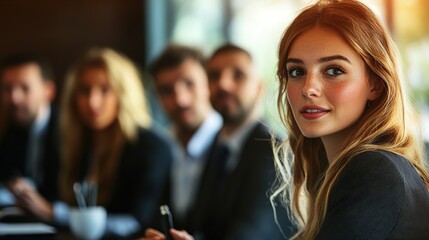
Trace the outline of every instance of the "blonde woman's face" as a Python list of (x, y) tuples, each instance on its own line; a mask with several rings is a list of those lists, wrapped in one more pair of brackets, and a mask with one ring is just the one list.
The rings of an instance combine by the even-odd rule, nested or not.
[(118, 115), (119, 101), (117, 96), (111, 87), (107, 72), (104, 68), (98, 67), (92, 67), (84, 70), (79, 77), (75, 96), (77, 111), (81, 120), (90, 128), (94, 130), (101, 130), (107, 128), (114, 122)]
[(368, 80), (364, 62), (344, 38), (335, 32), (325, 28), (313, 27), (297, 37), (292, 44), (286, 63), (286, 67), (288, 75), (287, 92), (287, 98), (295, 119), (303, 135), (310, 138), (321, 137), (323, 141), (328, 140), (337, 144), (344, 142), (356, 122), (361, 116), (368, 101), (375, 99), (376, 94)]

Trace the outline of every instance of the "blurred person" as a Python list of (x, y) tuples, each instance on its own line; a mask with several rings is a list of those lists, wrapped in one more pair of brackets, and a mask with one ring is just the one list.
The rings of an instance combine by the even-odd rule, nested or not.
[(413, 114), (403, 88), (394, 44), (388, 32), (370, 9), (360, 2), (355, 0), (333, 1), (321, 0), (303, 10), (289, 26), (281, 39), (278, 57), (278, 78), (280, 82), (278, 106), (282, 119), (289, 132), (289, 139), (281, 144), (276, 151), (283, 152), (277, 162), (282, 183), (278, 192), (292, 209), (300, 231), (292, 239), (429, 239), (429, 175), (425, 167), (421, 150), (422, 141), (415, 136), (416, 132), (410, 118)]
[[(171, 234), (175, 240), (198, 239), (210, 240), (235, 239), (282, 239), (289, 236), (293, 229), (286, 214), (279, 215), (279, 221), (282, 225), (283, 233), (276, 224), (268, 193), (275, 178), (274, 159), (271, 144), (271, 136), (267, 127), (263, 124), (258, 104), (263, 91), (263, 85), (251, 55), (248, 51), (231, 44), (227, 44), (218, 48), (206, 62), (206, 71), (208, 75), (211, 102), (215, 110), (219, 112), (223, 119), (223, 125), (217, 136), (211, 152), (208, 164), (204, 174), (194, 210), (191, 214), (190, 228), (185, 231), (170, 230)], [(150, 228), (143, 239), (164, 239), (164, 235)]]
[(174, 225), (180, 229), (187, 228), (188, 214), (193, 205), (200, 181), (207, 160), (209, 149), (222, 124), (221, 116), (211, 107), (207, 76), (204, 67), (205, 60), (203, 54), (197, 49), (180, 45), (169, 45), (153, 62), (150, 67), (158, 97), (163, 108), (172, 123), (171, 135), (175, 142), (175, 156), (171, 171), (170, 189), (167, 194), (167, 202), (170, 207), (174, 220)]
[[(198, 239), (283, 239), (282, 233), (276, 224), (272, 208), (267, 194), (275, 178), (273, 155), (270, 139), (271, 135), (261, 116), (259, 105), (263, 92), (263, 84), (252, 56), (247, 50), (232, 44), (225, 44), (214, 51), (206, 63), (206, 70), (208, 75), (212, 106), (222, 115), (223, 125), (217, 137), (201, 189), (193, 217), (194, 228), (191, 233)], [(288, 218), (282, 218), (286, 238), (291, 230)]]
[(63, 94), (61, 114), (62, 158), (62, 169), (60, 182), (62, 202), (49, 203), (23, 182), (15, 188), (25, 189), (22, 200), (27, 208), (41, 219), (62, 226), (68, 226), (70, 206), (75, 206), (75, 197), (73, 191), (74, 182), (96, 183), (98, 187), (97, 205), (105, 207), (108, 211), (106, 237), (128, 237), (139, 230), (147, 227), (158, 209), (161, 195), (167, 183), (172, 156), (170, 147), (166, 141), (150, 129), (151, 120), (138, 71), (128, 58), (111, 49), (97, 49), (89, 50), (77, 63), (67, 77)]
[(33, 54), (16, 54), (5, 58), (0, 67), (1, 108), (0, 145), (0, 180), (2, 184), (0, 188), (0, 205), (5, 206), (17, 204), (13, 195), (5, 186), (19, 180), (25, 180), (34, 187), (47, 199), (54, 200), (58, 197), (57, 176), (59, 168), (59, 155), (57, 111), (53, 105), (56, 89), (53, 79), (53, 72), (49, 61), (41, 56)]

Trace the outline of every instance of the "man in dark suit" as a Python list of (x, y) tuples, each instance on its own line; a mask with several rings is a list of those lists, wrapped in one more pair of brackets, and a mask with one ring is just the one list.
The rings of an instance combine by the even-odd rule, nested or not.
[[(222, 124), (222, 117), (211, 107), (209, 96), (208, 81), (204, 66), (205, 59), (202, 53), (196, 48), (176, 44), (168, 46), (164, 50), (151, 65), (150, 70), (152, 74), (156, 91), (160, 102), (171, 123), (169, 134), (173, 142), (174, 160), (172, 165), (169, 188), (166, 194), (166, 199), (174, 218), (174, 226), (180, 229), (187, 228), (188, 213), (193, 204), (205, 166), (208, 154), (213, 141)], [(160, 223), (160, 220), (155, 220), (155, 223)]]
[[(258, 106), (258, 101), (262, 93), (263, 86), (250, 53), (239, 47), (232, 45), (224, 45), (216, 50), (207, 62), (206, 69), (208, 75), (212, 106), (222, 115), (224, 122), (223, 126), (218, 135), (212, 151), (192, 216), (193, 229), (189, 229), (192, 235), (197, 239), (213, 240), (226, 239), (283, 239), (281, 232), (275, 221), (269, 198), (269, 190), (275, 179), (274, 161), (269, 132), (261, 122)], [(282, 212), (280, 224), (287, 239), (292, 230), (289, 220), (285, 218), (286, 214)]]
[[(206, 66), (209, 81), (210, 97), (212, 105), (221, 115), (223, 119), (223, 126), (217, 135), (211, 151), (194, 206), (190, 211), (189, 228), (184, 231), (171, 230), (170, 232), (174, 240), (232, 240), (289, 239), (294, 229), (285, 212), (277, 213), (279, 227), (275, 221), (275, 216), (269, 200), (269, 193), (275, 178), (274, 160), (271, 145), (271, 137), (267, 129), (261, 122), (258, 106), (258, 99), (262, 93), (263, 87), (250, 53), (239, 47), (232, 45), (224, 45), (216, 50), (208, 60)], [(146, 232), (144, 240), (161, 239), (166, 237), (162, 234), (151, 229)]]
[[(51, 105), (55, 95), (55, 85), (53, 81), (52, 71), (47, 60), (39, 56), (29, 54), (11, 56), (3, 61), (0, 69), (1, 87), (1, 108), (3, 113), (1, 117), (2, 125), (0, 131), (0, 180), (1, 184), (0, 197), (3, 205), (15, 204), (15, 197), (20, 194), (19, 189), (12, 188), (16, 181), (26, 181), (33, 186), (45, 197), (50, 200), (54, 200), (57, 196), (57, 178), (59, 161), (56, 114)], [(12, 190), (12, 195), (6, 188), (7, 184)]]

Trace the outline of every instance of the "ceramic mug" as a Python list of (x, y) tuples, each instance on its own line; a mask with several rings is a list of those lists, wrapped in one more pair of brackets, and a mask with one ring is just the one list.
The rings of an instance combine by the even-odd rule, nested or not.
[(91, 206), (93, 207), (81, 208), (72, 208), (70, 214), (70, 227), (72, 232), (74, 236), (78, 237), (79, 239), (88, 240), (93, 240), (100, 239), (104, 234), (106, 227), (107, 212), (106, 212), (105, 208), (98, 206)]

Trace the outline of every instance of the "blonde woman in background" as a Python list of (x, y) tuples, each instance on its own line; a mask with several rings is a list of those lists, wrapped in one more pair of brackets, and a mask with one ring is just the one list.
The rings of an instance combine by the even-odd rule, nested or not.
[(302, 11), (285, 31), (279, 49), (278, 76), (280, 80), (278, 106), (283, 121), (289, 132), (289, 139), (276, 149), (281, 158), (277, 162), (282, 184), (277, 192), (291, 205), (299, 230), (294, 239), (429, 239), (429, 178), (421, 153), (421, 142), (413, 136), (409, 120), (409, 107), (399, 75), (394, 45), (390, 37), (371, 10), (358, 1), (345, 0), (341, 1), (320, 1)]
[(98, 187), (97, 205), (106, 207), (108, 214), (106, 235), (125, 237), (147, 227), (159, 206), (160, 196), (167, 182), (172, 157), (170, 148), (166, 141), (149, 129), (151, 120), (138, 71), (130, 60), (121, 54), (110, 49), (92, 49), (78, 61), (66, 79), (62, 100), (62, 109), (60, 122), (62, 138), (62, 154), (63, 166), (60, 179), (60, 192), (64, 202), (57, 202), (52, 205), (37, 196), (28, 204), (37, 206), (28, 208), (43, 220), (63, 226), (68, 226), (68, 213), (71, 205), (76, 205), (75, 197), (73, 191), (73, 183), (78, 182), (96, 183)]

